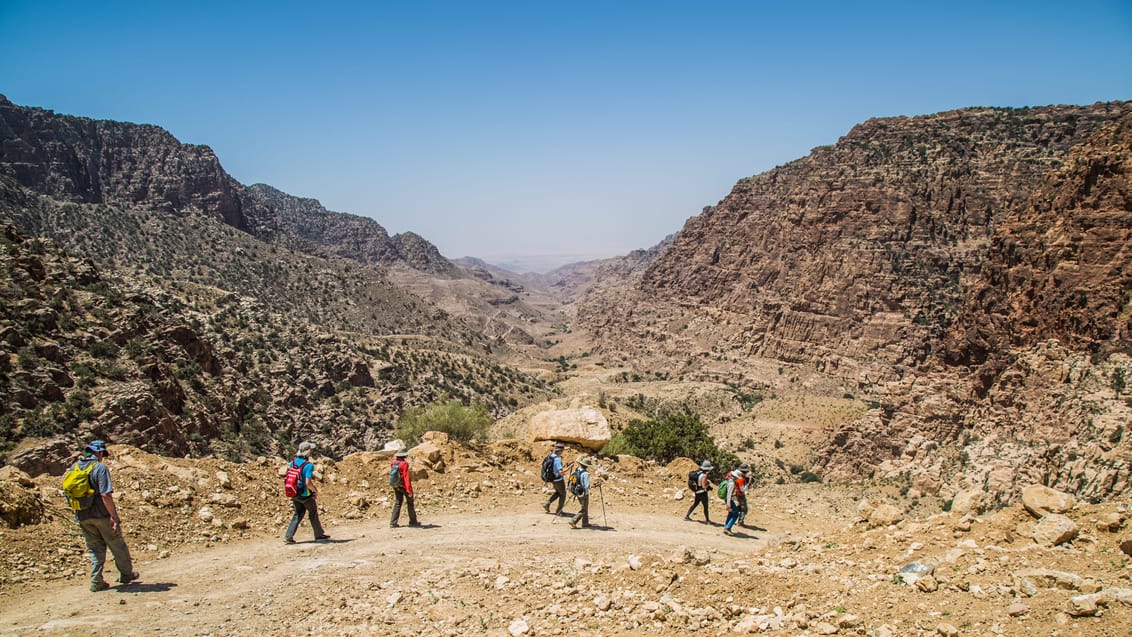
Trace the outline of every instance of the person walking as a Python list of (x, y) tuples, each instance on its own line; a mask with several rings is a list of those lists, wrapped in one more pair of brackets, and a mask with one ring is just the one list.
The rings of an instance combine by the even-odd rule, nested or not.
[(291, 461), (290, 468), (299, 470), (299, 483), (296, 494), (291, 499), (294, 511), (293, 515), (284, 537), (284, 542), (288, 544), (295, 543), (294, 536), (300, 523), (305, 515), (309, 517), (315, 540), (320, 541), (328, 540), (330, 536), (325, 533), (321, 525), (319, 518), (316, 498), (317, 494), (317, 486), (310, 457), (316, 447), (315, 442), (303, 441), (299, 446), (295, 458)]
[(697, 506), (702, 503), (706, 523), (710, 524), (709, 511), (708, 506), (710, 483), (708, 479), (708, 474), (713, 468), (712, 464), (708, 460), (704, 460), (701, 465), (694, 480), (695, 484), (694, 494), (695, 498), (683, 519), (690, 521), (690, 516)]
[(398, 522), (403, 502), (407, 504), (409, 520), (409, 526), (414, 527), (421, 526), (417, 518), (414, 505), (414, 497), (411, 482), (409, 464), (407, 460), (409, 450), (403, 449), (396, 452), (395, 456), (390, 465), (390, 486), (394, 489), (395, 501), (390, 522), (390, 527), (395, 528), (400, 526)]
[(591, 482), (590, 471), (591, 459), (583, 457), (577, 461), (578, 467), (575, 471), (576, 483), (573, 494), (577, 496), (580, 504), (580, 512), (571, 518), (570, 527), (575, 528), (590, 528), (588, 513), (589, 496), (592, 487), (600, 486), (600, 482)]
[[(127, 585), (140, 578), (139, 573), (134, 570), (131, 555), (122, 535), (120, 514), (115, 504), (110, 473), (103, 460), (109, 456), (105, 441), (95, 440), (86, 446), (81, 456), (66, 474), (76, 472), (85, 473), (89, 487), (88, 496), (72, 502), (76, 521), (81, 531), (91, 563), (90, 590), (95, 593), (110, 588), (103, 575), (107, 548), (112, 553), (119, 576), (119, 584)], [(65, 473), (64, 482), (68, 479)]]
[(740, 494), (744, 485), (743, 472), (737, 469), (728, 474), (727, 479), (727, 501), (730, 507), (723, 531), (725, 535), (734, 535), (732, 528), (738, 520), (741, 510)]
[(564, 444), (559, 442), (554, 445), (552, 453), (544, 461), (544, 465), (550, 464), (543, 471), (543, 479), (550, 478), (549, 482), (555, 491), (543, 505), (545, 512), (549, 514), (551, 505), (557, 501), (555, 515), (563, 515), (563, 510), (566, 503), (567, 496), (565, 482), (566, 474), (574, 463), (564, 466), (561, 455), (564, 449)]
[(738, 468), (742, 475), (742, 484), (739, 495), (740, 511), (736, 523), (741, 526), (745, 526), (745, 520), (749, 510), (747, 492), (751, 484), (752, 478), (752, 469), (749, 464), (744, 463)]

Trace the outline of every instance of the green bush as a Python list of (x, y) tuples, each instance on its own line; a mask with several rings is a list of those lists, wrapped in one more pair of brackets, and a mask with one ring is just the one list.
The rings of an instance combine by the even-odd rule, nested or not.
[(705, 459), (710, 460), (714, 467), (713, 477), (722, 475), (740, 463), (737, 456), (718, 447), (704, 424), (695, 417), (687, 414), (668, 415), (659, 420), (633, 420), (600, 451), (606, 455), (628, 454), (666, 464), (679, 457), (687, 457), (699, 462)]
[(422, 435), (428, 431), (437, 431), (446, 433), (453, 439), (463, 442), (486, 440), (488, 427), (494, 422), (485, 405), (464, 406), (459, 400), (450, 400), (446, 402), (409, 408), (404, 411), (398, 420), (394, 435), (410, 446), (418, 444)]

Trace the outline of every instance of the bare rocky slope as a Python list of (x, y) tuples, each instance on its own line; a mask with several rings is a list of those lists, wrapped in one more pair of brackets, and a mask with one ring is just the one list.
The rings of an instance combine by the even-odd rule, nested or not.
[(832, 479), (912, 474), (925, 490), (953, 492), (968, 484), (988, 485), (1005, 502), (1016, 496), (1018, 482), (1033, 478), (1099, 499), (1128, 490), (1130, 449), (1124, 433), (1129, 416), (1123, 388), (1129, 368), (1128, 227), (1129, 223), (1127, 119), (1132, 103), (1118, 102), (1079, 107), (962, 110), (921, 117), (876, 119), (857, 126), (833, 146), (816, 149), (807, 157), (740, 182), (726, 198), (686, 224), (666, 250), (631, 287), (582, 300), (577, 324), (592, 335), (596, 351), (631, 367), (673, 370), (682, 377), (719, 373), (737, 385), (776, 390), (764, 368), (775, 361), (812, 379), (803, 391), (859, 397), (877, 406), (866, 417), (835, 427), (813, 468)]

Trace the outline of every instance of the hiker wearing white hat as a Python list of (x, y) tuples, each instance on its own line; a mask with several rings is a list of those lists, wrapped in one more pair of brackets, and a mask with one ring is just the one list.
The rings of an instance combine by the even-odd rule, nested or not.
[(409, 519), (409, 526), (416, 527), (421, 526), (417, 518), (414, 503), (414, 497), (411, 482), (409, 464), (407, 459), (409, 454), (407, 449), (398, 450), (390, 464), (389, 482), (394, 491), (395, 501), (391, 515), (390, 526), (394, 528), (399, 527), (399, 518), (403, 502), (407, 504)]

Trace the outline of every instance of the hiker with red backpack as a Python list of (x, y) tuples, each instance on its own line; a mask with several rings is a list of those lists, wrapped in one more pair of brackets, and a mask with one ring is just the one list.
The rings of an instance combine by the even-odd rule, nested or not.
[(390, 465), (389, 482), (394, 491), (395, 497), (395, 503), (391, 514), (390, 527), (395, 528), (400, 526), (398, 522), (403, 501), (407, 504), (409, 519), (409, 527), (421, 527), (415, 512), (413, 491), (411, 483), (407, 449), (403, 449), (396, 452), (395, 456)]
[(131, 555), (122, 535), (120, 516), (113, 497), (113, 488), (108, 468), (101, 462), (109, 455), (105, 442), (101, 440), (95, 440), (86, 446), (81, 457), (65, 474), (63, 480), (63, 489), (83, 536), (91, 563), (90, 590), (96, 592), (111, 588), (103, 577), (107, 548), (112, 552), (119, 575), (119, 583), (126, 586), (141, 577), (133, 568)]
[(695, 498), (683, 519), (690, 521), (690, 516), (697, 506), (702, 503), (705, 519), (705, 523), (710, 524), (708, 505), (710, 482), (708, 478), (708, 474), (713, 468), (712, 464), (708, 460), (704, 460), (698, 469), (689, 473), (689, 480), (688, 487), (694, 494)]
[(309, 516), (310, 522), (316, 542), (327, 540), (331, 537), (324, 532), (319, 519), (316, 499), (317, 487), (310, 458), (316, 447), (314, 442), (303, 441), (299, 446), (294, 459), (290, 463), (284, 482), (285, 495), (291, 498), (294, 514), (284, 536), (284, 543), (295, 544), (294, 536), (304, 516)]

